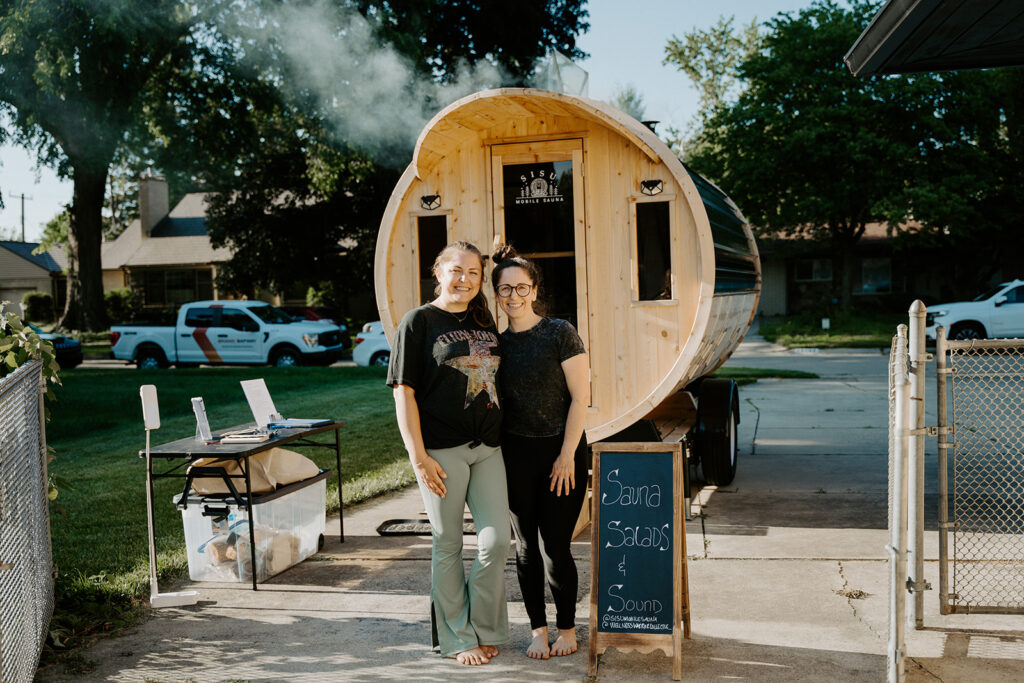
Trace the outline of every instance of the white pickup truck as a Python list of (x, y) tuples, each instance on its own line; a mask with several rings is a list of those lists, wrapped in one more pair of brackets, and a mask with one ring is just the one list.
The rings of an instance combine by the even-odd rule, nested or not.
[(133, 362), (141, 369), (161, 368), (173, 363), (181, 367), (193, 367), (199, 364), (230, 364), (251, 365), (268, 363), (275, 366), (326, 365), (338, 359), (345, 350), (340, 327), (316, 322), (295, 322), (293, 318), (279, 309), (261, 301), (216, 300), (192, 302), (180, 306), (176, 326), (120, 325), (111, 327), (110, 338), (114, 358)]

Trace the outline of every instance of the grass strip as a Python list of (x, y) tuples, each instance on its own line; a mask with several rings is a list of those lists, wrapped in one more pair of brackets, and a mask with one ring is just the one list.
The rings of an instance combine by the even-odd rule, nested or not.
[(757, 331), (765, 340), (791, 348), (870, 348), (889, 347), (898, 324), (908, 321), (905, 313), (851, 310), (833, 313), (829, 318), (829, 330), (821, 329), (822, 315), (807, 313), (785, 318), (770, 318), (762, 320)]

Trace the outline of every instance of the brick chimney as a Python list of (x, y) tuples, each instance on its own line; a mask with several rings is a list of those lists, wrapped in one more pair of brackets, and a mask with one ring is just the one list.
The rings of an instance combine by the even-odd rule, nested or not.
[(150, 236), (154, 227), (169, 213), (169, 201), (168, 186), (165, 178), (153, 173), (152, 169), (147, 169), (139, 179), (139, 206), (141, 226), (141, 235), (143, 239)]

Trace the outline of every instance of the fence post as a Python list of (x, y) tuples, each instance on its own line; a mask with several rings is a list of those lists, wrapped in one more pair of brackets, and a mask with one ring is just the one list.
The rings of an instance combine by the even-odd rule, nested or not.
[(907, 378), (907, 325), (900, 324), (897, 329), (895, 353), (890, 359), (894, 388), (893, 432), (891, 457), (893, 462), (892, 475), (893, 480), (892, 513), (890, 524), (890, 543), (887, 547), (890, 559), (889, 616), (889, 634), (887, 658), (888, 666), (888, 683), (901, 683), (904, 679), (904, 639), (906, 596), (906, 537), (905, 533), (907, 518), (907, 417), (909, 398), (909, 388)]
[(907, 541), (908, 555), (908, 588), (913, 592), (913, 607), (908, 613), (908, 624), (918, 629), (923, 629), (924, 592), (927, 587), (924, 575), (924, 518), (925, 374), (926, 364), (925, 339), (926, 308), (921, 300), (914, 300), (909, 310), (910, 319), (909, 332), (909, 361), (910, 365), (909, 388), (910, 397), (907, 424), (910, 433), (907, 451), (908, 459), (908, 512), (907, 519), (908, 537)]
[(952, 441), (948, 433), (947, 402), (947, 359), (946, 330), (944, 326), (939, 326), (936, 331), (936, 394), (938, 445), (937, 477), (938, 481), (938, 518), (939, 540), (938, 556), (939, 562), (939, 602), (940, 614), (949, 614), (948, 557), (948, 476), (947, 469), (948, 451)]

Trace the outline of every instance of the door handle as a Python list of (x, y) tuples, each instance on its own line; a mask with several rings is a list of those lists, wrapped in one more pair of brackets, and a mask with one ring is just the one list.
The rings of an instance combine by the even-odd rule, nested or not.
[(188, 338), (192, 336), (188, 333), (180, 333), (180, 337), (184, 338)]
[(224, 338), (228, 336), (227, 334), (218, 334), (217, 337), (220, 338)]

